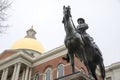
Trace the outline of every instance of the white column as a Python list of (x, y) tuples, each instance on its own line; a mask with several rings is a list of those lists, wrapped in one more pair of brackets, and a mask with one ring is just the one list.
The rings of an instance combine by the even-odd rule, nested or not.
[(27, 65), (25, 76), (25, 80), (29, 80), (28, 79), (29, 67)]
[(21, 63), (18, 63), (17, 70), (15, 75), (15, 79), (13, 80), (18, 80), (19, 76), (20, 69), (21, 65)]
[(25, 80), (25, 70), (24, 68), (22, 75), (22, 80)]
[(8, 70), (8, 68), (6, 68), (5, 71), (4, 79), (2, 80), (7, 80)]
[(27, 80), (31, 80), (32, 68), (30, 68), (29, 75), (29, 79)]
[(2, 73), (2, 75), (1, 80), (4, 80), (5, 70), (5, 68)]
[(12, 75), (12, 79), (10, 80), (15, 80), (15, 76), (17, 69), (17, 64), (14, 65), (14, 70)]

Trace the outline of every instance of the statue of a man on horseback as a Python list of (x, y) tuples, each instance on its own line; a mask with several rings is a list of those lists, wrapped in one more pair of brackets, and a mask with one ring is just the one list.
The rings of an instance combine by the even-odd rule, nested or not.
[(79, 25), (78, 24), (77, 29), (75, 26), (73, 22), (72, 17), (70, 11), (70, 6), (66, 7), (64, 5), (63, 10), (64, 17), (63, 15), (63, 19), (62, 23), (63, 22), (66, 34), (65, 41), (64, 40), (65, 45), (68, 50), (67, 56), (62, 59), (64, 59), (68, 61), (69, 62), (71, 62), (72, 70), (72, 72), (76, 71), (74, 69), (74, 55), (81, 61), (82, 59), (84, 63), (88, 70), (89, 76), (91, 79), (91, 75), (96, 79), (94, 80), (98, 80), (96, 76), (95, 72), (97, 65), (99, 66), (101, 74), (102, 79), (104, 80), (105, 76), (105, 71), (104, 67), (103, 60), (101, 53), (99, 49), (93, 40), (93, 38), (89, 36), (90, 35), (86, 33), (87, 28), (88, 30), (88, 25), (86, 24), (84, 19), (82, 18), (80, 18), (77, 20)]
[(102, 56), (101, 52), (97, 45), (95, 44), (94, 40), (86, 31), (89, 27), (87, 23), (85, 23), (85, 19), (81, 18), (77, 18), (79, 19), (77, 21), (79, 25), (77, 27), (77, 32), (81, 35), (83, 40), (85, 44), (86, 45), (92, 47), (96, 53), (96, 49), (97, 50), (100, 52), (98, 54)]

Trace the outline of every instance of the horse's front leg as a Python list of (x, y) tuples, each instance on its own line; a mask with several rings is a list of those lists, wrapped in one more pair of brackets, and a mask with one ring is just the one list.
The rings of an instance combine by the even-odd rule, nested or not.
[(70, 52), (67, 54), (69, 54), (70, 62), (71, 62), (72, 72), (73, 74), (75, 72), (74, 59), (74, 54)]
[(69, 54), (68, 51), (65, 57), (62, 57), (62, 59), (67, 61), (69, 64), (70, 61)]

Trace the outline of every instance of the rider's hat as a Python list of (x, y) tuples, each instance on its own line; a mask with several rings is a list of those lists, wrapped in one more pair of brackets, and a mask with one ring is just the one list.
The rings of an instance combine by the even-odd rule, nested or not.
[(86, 21), (82, 18), (78, 18), (77, 23), (79, 21), (83, 21), (84, 24), (85, 22)]

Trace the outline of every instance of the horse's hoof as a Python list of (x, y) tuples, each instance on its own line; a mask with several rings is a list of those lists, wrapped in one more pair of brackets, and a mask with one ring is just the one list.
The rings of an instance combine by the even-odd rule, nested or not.
[(66, 62), (70, 62), (68, 58), (64, 57), (62, 57), (62, 59), (68, 61)]
[(66, 57), (62, 57), (63, 60), (67, 60), (67, 58)]

